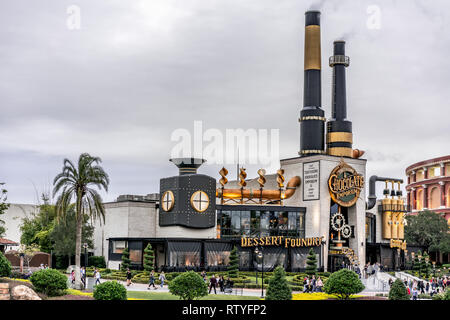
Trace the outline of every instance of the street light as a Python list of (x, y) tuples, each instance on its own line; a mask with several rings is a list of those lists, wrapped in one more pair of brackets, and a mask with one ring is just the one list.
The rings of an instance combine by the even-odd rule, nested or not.
[(433, 266), (433, 277), (435, 278), (436, 277), (435, 273), (436, 271), (435, 266), (436, 262), (434, 261), (432, 262)]
[(426, 265), (425, 265), (426, 267), (425, 272), (425, 276), (428, 276), (428, 266), (429, 258), (428, 254), (425, 258)]
[(419, 267), (419, 277), (421, 277), (421, 263), (422, 255), (420, 254), (418, 255)]
[(263, 249), (261, 246), (261, 249), (255, 248), (255, 251), (254, 251), (257, 256), (258, 259), (261, 260), (262, 264), (262, 277), (261, 294), (261, 298), (264, 298), (264, 264), (264, 260)]
[(85, 271), (83, 276), (84, 278), (84, 284), (85, 290), (87, 285), (86, 283), (87, 279), (86, 274), (87, 270), (86, 269), (88, 265), (87, 252), (88, 244), (86, 243), (83, 244), (85, 259)]

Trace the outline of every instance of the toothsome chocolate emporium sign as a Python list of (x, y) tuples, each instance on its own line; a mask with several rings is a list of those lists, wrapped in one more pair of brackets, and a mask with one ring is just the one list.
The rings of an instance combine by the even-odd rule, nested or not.
[(360, 194), (362, 188), (364, 188), (364, 177), (356, 172), (356, 170), (342, 160), (341, 161), (338, 166), (333, 169), (328, 180), (329, 190), (331, 197), (333, 201), (344, 207), (349, 207), (353, 206), (356, 202)]

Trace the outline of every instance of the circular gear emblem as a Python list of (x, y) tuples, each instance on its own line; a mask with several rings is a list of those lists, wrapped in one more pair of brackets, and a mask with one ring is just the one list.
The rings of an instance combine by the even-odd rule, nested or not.
[(352, 231), (350, 226), (349, 225), (345, 225), (342, 229), (341, 233), (344, 238), (349, 238), (351, 235), (351, 231)]
[(332, 227), (335, 231), (339, 231), (343, 229), (345, 224), (345, 220), (344, 216), (340, 213), (336, 213), (332, 216), (331, 221), (331, 225)]

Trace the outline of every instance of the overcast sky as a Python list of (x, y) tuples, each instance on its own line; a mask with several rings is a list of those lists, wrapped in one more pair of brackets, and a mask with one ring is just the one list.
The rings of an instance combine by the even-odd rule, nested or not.
[[(53, 177), (60, 172), (65, 156), (75, 161), (82, 151), (100, 157), (111, 179), (110, 192), (104, 195), (104, 201), (111, 201), (121, 194), (145, 194), (158, 191), (160, 178), (177, 174), (177, 168), (168, 161), (174, 142), (169, 138), (176, 128), (193, 129), (194, 120), (202, 120), (204, 128), (280, 129), (280, 158), (296, 157), (299, 149), (299, 115), (303, 99), (304, 12), (310, 8), (322, 11), (322, 100), (326, 116), (330, 117), (331, 69), (327, 63), (335, 39), (347, 40), (346, 52), (351, 61), (347, 73), (348, 119), (353, 122), (354, 147), (367, 151), (367, 180), (372, 174), (403, 178), (406, 167), (414, 162), (450, 154), (450, 58), (450, 2), (446, 0), (347, 1), (249, 0), (139, 0), (33, 1), (1, 1), (0, 20), (0, 181), (6, 182), (10, 203), (37, 203), (37, 194), (50, 190)], [(67, 11), (73, 5), (80, 9), (80, 29), (71, 29), (74, 15)], [(205, 165), (199, 171), (217, 177), (219, 165)], [(256, 177), (256, 166), (248, 166), (248, 178)], [(235, 166), (230, 165), (230, 176), (235, 177)]]

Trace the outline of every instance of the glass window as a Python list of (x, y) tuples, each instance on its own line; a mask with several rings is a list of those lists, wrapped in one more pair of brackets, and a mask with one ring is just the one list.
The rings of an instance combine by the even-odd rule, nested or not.
[(251, 211), (251, 236), (259, 236), (260, 232), (260, 211)]
[(272, 212), (271, 210), (270, 214), (269, 223), (270, 235), (273, 236), (277, 236), (278, 234), (278, 212)]
[(239, 267), (243, 269), (245, 268), (249, 268), (250, 266), (250, 252), (248, 251), (240, 251), (239, 254)]
[(288, 225), (288, 212), (280, 212), (278, 216), (278, 224), (279, 234), (282, 235), (287, 235)]
[(232, 234), (235, 235), (240, 235), (241, 223), (240, 211), (232, 211), (231, 214), (231, 218)]
[(247, 236), (251, 235), (250, 234), (250, 211), (241, 211), (241, 225), (242, 235)]
[(113, 241), (112, 244), (113, 244), (113, 248), (112, 252), (115, 253), (122, 253), (125, 248), (127, 247), (127, 242), (125, 241)]
[(266, 211), (261, 211), (260, 216), (260, 236), (262, 237), (269, 236), (270, 220), (270, 213)]
[(305, 213), (301, 212), (299, 212), (298, 215), (298, 227), (299, 235), (297, 235), (301, 238), (304, 238), (305, 236), (305, 224), (304, 217)]
[(140, 264), (142, 261), (142, 250), (139, 250), (133, 249), (129, 251), (129, 257), (132, 263), (135, 263)]
[(207, 260), (208, 266), (224, 266), (229, 265), (229, 261), (230, 251), (208, 251), (207, 254)]

